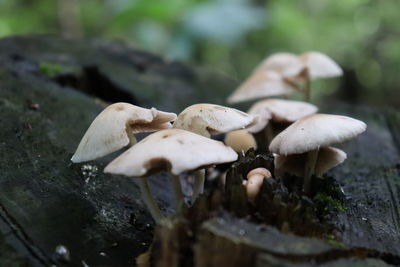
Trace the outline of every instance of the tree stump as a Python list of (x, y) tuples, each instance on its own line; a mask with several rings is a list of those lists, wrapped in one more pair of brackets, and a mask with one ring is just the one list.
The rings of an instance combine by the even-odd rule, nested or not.
[[(178, 112), (188, 105), (200, 102), (223, 104), (225, 98), (237, 83), (233, 80), (220, 74), (174, 62), (168, 62), (159, 57), (129, 48), (120, 43), (97, 40), (68, 40), (44, 36), (24, 36), (0, 39), (0, 132), (1, 140), (0, 207), (0, 266), (83, 266), (119, 266), (134, 265), (136, 257), (147, 250), (153, 241), (154, 224), (140, 199), (139, 190), (133, 179), (102, 174), (103, 168), (117, 153), (100, 160), (82, 164), (71, 164), (70, 158), (89, 124), (107, 103), (121, 101), (172, 112)], [(246, 218), (252, 207), (232, 197), (241, 194), (240, 184), (222, 191), (214, 190), (214, 184), (208, 187), (210, 194), (204, 196), (188, 211), (186, 219), (170, 219), (156, 227), (151, 257), (153, 266), (312, 266), (318, 265), (369, 266), (400, 265), (400, 113), (388, 110), (384, 111), (332, 102), (321, 107), (321, 112), (348, 115), (364, 120), (368, 125), (367, 131), (356, 140), (339, 147), (349, 155), (344, 163), (327, 174), (344, 189), (343, 205), (345, 209), (335, 211), (329, 219), (329, 234), (311, 237), (300, 231), (296, 234), (284, 227), (272, 227)], [(173, 212), (168, 181), (163, 174), (151, 178), (151, 187), (166, 215)], [(206, 210), (206, 215), (196, 214), (194, 210)], [(271, 188), (264, 184), (265, 193)], [(236, 210), (243, 213), (227, 212)], [(227, 206), (226, 199), (231, 200)]]

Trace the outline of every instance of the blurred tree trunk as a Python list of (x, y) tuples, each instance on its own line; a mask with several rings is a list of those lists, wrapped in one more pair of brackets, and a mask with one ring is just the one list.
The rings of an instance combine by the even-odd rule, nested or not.
[(82, 30), (80, 22), (80, 7), (79, 0), (58, 0), (58, 16), (60, 27), (60, 31), (62, 36), (67, 38), (82, 37)]

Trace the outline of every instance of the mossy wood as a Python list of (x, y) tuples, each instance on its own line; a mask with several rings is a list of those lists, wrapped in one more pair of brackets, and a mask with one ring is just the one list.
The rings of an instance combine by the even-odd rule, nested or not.
[[(120, 43), (97, 40), (66, 40), (43, 36), (26, 36), (0, 40), (0, 153), (0, 266), (78, 266), (85, 263), (91, 266), (114, 266), (133, 265), (137, 256), (147, 250), (153, 239), (153, 223), (140, 198), (140, 193), (133, 179), (102, 174), (103, 168), (116, 154), (100, 160), (83, 164), (71, 164), (70, 158), (87, 127), (104, 106), (104, 101), (112, 102), (123, 101), (177, 113), (186, 106), (199, 102), (224, 103), (224, 99), (238, 83), (220, 74), (164, 60), (154, 55), (130, 49)], [(388, 264), (400, 265), (400, 114), (393, 111), (381, 111), (335, 103), (320, 107), (321, 111), (354, 116), (368, 123), (368, 130), (357, 139), (340, 147), (348, 154), (348, 161), (327, 174), (344, 189), (343, 202), (330, 201), (328, 194), (317, 197), (330, 211), (323, 218), (329, 222), (329, 228), (310, 234), (305, 227), (293, 227), (296, 215), (290, 223), (286, 223), (290, 206), (275, 211), (282, 214), (269, 220), (267, 215), (271, 212), (263, 203), (269, 199), (269, 192), (276, 191), (276, 185), (269, 181), (264, 183), (256, 208), (245, 201), (245, 193), (240, 185), (240, 176), (235, 176), (234, 185), (221, 192), (209, 186), (213, 194), (201, 197), (193, 208), (187, 211), (189, 221), (176, 219), (162, 223), (157, 227), (152, 251), (160, 257), (152, 257), (153, 264), (159, 266), (300, 266), (318, 265), (329, 266), (372, 266)], [(173, 212), (167, 176), (159, 175), (151, 178), (151, 189), (159, 200), (163, 211), (168, 214)], [(54, 251), (59, 244), (65, 246), (70, 254), (70, 261)], [(247, 214), (256, 211), (260, 213), (258, 220), (249, 220)], [(268, 161), (265, 157), (255, 165)], [(184, 184), (185, 192), (189, 186)]]

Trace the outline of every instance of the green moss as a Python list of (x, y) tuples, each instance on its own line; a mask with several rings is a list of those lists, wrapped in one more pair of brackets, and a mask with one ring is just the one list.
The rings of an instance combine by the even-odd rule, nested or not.
[(332, 234), (328, 234), (326, 237), (326, 239), (327, 243), (333, 246), (342, 248), (346, 246), (344, 244), (342, 241), (338, 240), (336, 236)]
[(39, 65), (39, 71), (45, 75), (51, 78), (52, 78), (56, 76), (62, 72), (63, 68), (63, 66), (59, 64), (55, 63), (47, 62), (41, 62)]
[(333, 197), (332, 196), (325, 193), (319, 192), (321, 193), (317, 193), (313, 199), (319, 213), (320, 212), (325, 213), (334, 208), (335, 208), (340, 211), (343, 212), (347, 211), (348, 209), (340, 200)]
[(336, 211), (344, 212), (348, 209), (343, 203), (344, 195), (336, 181), (331, 177), (324, 177), (322, 180), (321, 178), (313, 177), (313, 190), (315, 193), (313, 200), (316, 206), (316, 211), (320, 216), (324, 216), (328, 213)]

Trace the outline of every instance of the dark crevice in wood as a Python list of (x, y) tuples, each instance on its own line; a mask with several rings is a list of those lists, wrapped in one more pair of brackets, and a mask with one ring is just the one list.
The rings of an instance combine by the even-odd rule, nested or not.
[(32, 257), (38, 261), (44, 266), (54, 266), (55, 262), (44, 253), (33, 241), (24, 230), (22, 226), (18, 223), (16, 219), (14, 219), (1, 202), (0, 204), (0, 218), (10, 229), (13, 234), (13, 236), (17, 238), (26, 249)]
[[(14, 54), (10, 58), (18, 64), (18, 73), (22, 73), (26, 72), (45, 76), (51, 79), (63, 87), (69, 87), (100, 99), (106, 102), (125, 102), (137, 105), (141, 104), (139, 100), (132, 93), (125, 90), (116, 84), (106, 75), (101, 72), (97, 66), (91, 65), (82, 66), (82, 68), (77, 70), (69, 70), (67, 65), (66, 67), (60, 64), (55, 64), (48, 66), (50, 74), (45, 71), (40, 69), (40, 64), (31, 60), (29, 60), (18, 54)], [(138, 64), (139, 71), (144, 71), (144, 66)]]
[(400, 128), (399, 121), (400, 117), (397, 113), (393, 112), (387, 112), (384, 117), (385, 117), (386, 123), (391, 135), (397, 150), (397, 151), (400, 156)]
[(117, 86), (106, 76), (102, 74), (96, 66), (85, 66), (82, 71), (79, 75), (68, 73), (58, 75), (53, 79), (62, 86), (68, 86), (85, 93), (99, 98), (104, 101), (113, 103), (114, 102), (125, 102), (138, 105), (139, 101), (129, 92), (127, 92)]

